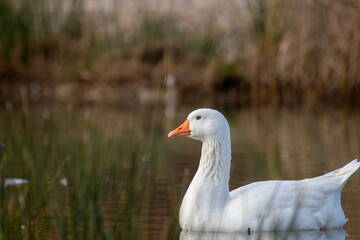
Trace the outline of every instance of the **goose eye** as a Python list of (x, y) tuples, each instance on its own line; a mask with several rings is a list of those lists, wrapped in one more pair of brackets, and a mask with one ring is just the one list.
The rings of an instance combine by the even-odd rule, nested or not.
[(196, 120), (200, 120), (201, 118), (201, 116), (197, 116), (196, 119)]

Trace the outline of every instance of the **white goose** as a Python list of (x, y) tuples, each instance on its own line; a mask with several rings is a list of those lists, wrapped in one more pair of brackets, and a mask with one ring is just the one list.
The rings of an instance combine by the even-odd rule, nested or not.
[(220, 112), (210, 109), (198, 109), (189, 114), (188, 118), (182, 125), (169, 133), (168, 137), (188, 136), (192, 138), (203, 142), (200, 163), (197, 171), (185, 195), (180, 209), (179, 218), (181, 228), (186, 231), (208, 231), (237, 232), (259, 231), (319, 229), (325, 231), (329, 228), (340, 228), (347, 222), (341, 204), (341, 190), (350, 176), (360, 167), (360, 163), (355, 160), (343, 167), (319, 177), (295, 181), (267, 181), (252, 183), (229, 192), (229, 176), (231, 160), (231, 143), (229, 126), (226, 119)]

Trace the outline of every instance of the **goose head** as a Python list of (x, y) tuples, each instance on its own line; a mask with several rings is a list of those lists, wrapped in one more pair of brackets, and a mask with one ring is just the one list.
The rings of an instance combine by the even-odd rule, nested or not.
[(224, 116), (219, 112), (215, 110), (206, 108), (202, 108), (194, 111), (189, 114), (186, 121), (181, 125), (177, 128), (172, 131), (168, 134), (168, 137), (188, 136), (192, 138), (203, 142), (205, 140), (208, 138), (215, 138), (221, 136), (230, 136), (229, 126)]

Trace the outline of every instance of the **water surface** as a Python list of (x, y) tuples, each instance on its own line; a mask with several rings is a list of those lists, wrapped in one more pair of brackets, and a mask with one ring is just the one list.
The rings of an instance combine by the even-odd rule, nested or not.
[[(167, 119), (160, 108), (156, 116), (154, 108), (127, 111), (96, 106), (92, 107), (52, 106), (43, 105), (31, 109), (30, 113), (25, 114), (20, 110), (2, 111), (1, 118), (2, 123), (0, 136), (6, 147), (2, 152), (1, 174), (3, 179), (19, 178), (28, 180), (28, 184), (8, 186), (2, 188), (2, 203), (1, 230), (9, 237), (17, 236), (47, 239), (67, 238), (94, 239), (177, 239), (208, 239), (209, 236), (192, 235), (188, 233), (180, 233), (177, 216), (183, 195), (197, 169), (200, 156), (201, 143), (188, 138), (167, 139), (167, 133), (182, 123), (191, 109), (178, 110), (174, 119)], [(230, 183), (230, 190), (252, 182), (273, 179), (299, 179), (317, 176), (340, 167), (360, 156), (360, 112), (346, 112), (331, 110), (318, 112), (301, 110), (279, 110), (267, 109), (255, 110), (243, 109), (224, 112), (230, 124), (232, 141), (232, 160)], [(348, 234), (347, 239), (356, 239), (360, 234), (360, 209), (360, 171), (352, 176), (343, 191), (342, 202), (345, 213), (349, 220), (343, 228)], [(341, 231), (330, 234), (308, 233), (288, 235), (289, 239), (302, 239), (295, 236), (309, 235), (308, 239), (344, 239), (345, 235)], [(277, 239), (271, 235), (262, 239)], [(212, 239), (223, 239), (217, 235)], [(240, 235), (233, 239), (243, 239)]]

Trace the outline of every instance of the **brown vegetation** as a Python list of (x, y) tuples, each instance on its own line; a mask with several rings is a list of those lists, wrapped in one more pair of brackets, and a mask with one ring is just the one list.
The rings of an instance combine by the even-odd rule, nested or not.
[[(135, 16), (140, 24), (133, 28), (122, 28), (121, 23), (116, 24), (116, 30), (106, 30), (114, 22), (102, 20), (103, 28), (91, 27), (94, 23), (82, 9), (81, 1), (73, 1), (73, 7), (65, 17), (52, 19), (43, 1), (36, 1), (37, 7), (29, 7), (25, 1), (19, 1), (20, 5), (16, 6), (7, 0), (1, 0), (0, 11), (9, 13), (1, 16), (1, 22), (7, 26), (2, 30), (0, 40), (0, 101), (17, 102), (19, 99), (19, 85), (26, 85), (32, 100), (55, 98), (65, 101), (81, 101), (119, 103), (128, 106), (156, 99), (157, 91), (168, 74), (172, 74), (176, 77), (177, 101), (183, 104), (195, 103), (232, 106), (251, 105), (286, 105), (291, 106), (325, 104), (337, 106), (358, 106), (360, 102), (360, 14), (360, 3), (355, 0), (343, 2), (325, 0), (305, 2), (297, 0), (286, 1), (264, 0), (235, 2), (231, 1), (219, 11), (211, 11), (206, 15), (207, 19), (215, 18), (220, 14), (228, 16), (229, 21), (226, 25), (196, 22), (192, 25), (183, 25), (192, 21), (179, 14), (173, 15), (167, 11), (149, 13), (145, 11), (138, 11), (142, 18)], [(46, 17), (47, 24), (39, 25), (40, 18)], [(39, 8), (43, 11), (38, 18)]]

